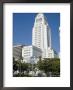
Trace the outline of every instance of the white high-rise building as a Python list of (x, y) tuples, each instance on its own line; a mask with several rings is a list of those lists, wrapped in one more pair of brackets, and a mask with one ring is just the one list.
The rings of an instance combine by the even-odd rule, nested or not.
[(36, 15), (35, 20), (32, 31), (32, 45), (28, 46), (24, 46), (22, 47), (21, 45), (15, 46), (13, 48), (13, 57), (17, 59), (17, 60), (21, 58), (22, 56), (23, 60), (23, 61), (27, 62), (31, 62), (31, 58), (33, 57), (34, 58), (35, 56), (34, 62), (36, 63), (37, 62), (39, 57), (41, 56), (43, 58), (57, 58), (58, 57), (58, 53), (57, 55), (56, 51), (53, 50), (51, 43), (51, 30), (46, 18), (44, 15), (45, 14), (40, 13)]
[[(52, 56), (54, 52), (51, 48), (51, 30), (46, 18), (44, 15), (45, 14), (40, 13), (36, 15), (34, 24), (32, 32), (32, 45), (33, 45), (41, 49), (42, 51), (42, 56), (43, 58), (47, 58), (50, 57), (51, 58), (55, 56)], [(50, 56), (49, 54), (50, 52)], [(52, 52), (52, 53), (51, 54), (51, 52)]]

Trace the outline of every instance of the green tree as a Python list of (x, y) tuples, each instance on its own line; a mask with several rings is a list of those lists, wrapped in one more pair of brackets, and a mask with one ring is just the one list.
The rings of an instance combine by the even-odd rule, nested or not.
[(16, 62), (14, 56), (13, 58), (13, 72), (17, 71), (18, 69), (18, 65), (17, 60)]
[(27, 72), (28, 68), (28, 63), (24, 63), (26, 62), (22, 63), (21, 64), (21, 71), (23, 72), (25, 69)]
[(37, 65), (40, 71), (41, 70), (42, 70), (46, 73), (49, 69), (49, 63), (48, 62), (50, 61), (46, 60), (39, 60), (37, 64)]
[(60, 60), (58, 59), (54, 60), (49, 61), (50, 67), (49, 68), (52, 73), (56, 75), (59, 74), (60, 74)]
[(46, 74), (49, 72), (51, 72), (56, 75), (60, 73), (60, 59), (55, 58), (53, 59), (46, 58), (43, 60), (39, 60), (37, 64), (37, 68), (38, 66), (39, 70), (43, 70)]

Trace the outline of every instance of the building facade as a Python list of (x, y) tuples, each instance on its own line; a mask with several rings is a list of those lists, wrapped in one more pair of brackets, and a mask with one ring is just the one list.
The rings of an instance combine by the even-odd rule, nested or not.
[(41, 49), (42, 51), (42, 58), (54, 58), (55, 54), (54, 56), (54, 52), (51, 46), (51, 29), (49, 25), (45, 16), (43, 15), (45, 14), (40, 13), (36, 15), (34, 24), (32, 32), (32, 45), (34, 45), (36, 47)]
[(22, 49), (23, 45), (14, 45), (13, 48), (13, 56), (15, 59), (16, 60), (22, 59)]
[(32, 46), (24, 46), (22, 49), (22, 55), (23, 61), (28, 62), (26, 63), (31, 63), (31, 59), (34, 59), (35, 64), (36, 63), (38, 59), (41, 55), (42, 53), (41, 49), (40, 49), (36, 47), (31, 45)]

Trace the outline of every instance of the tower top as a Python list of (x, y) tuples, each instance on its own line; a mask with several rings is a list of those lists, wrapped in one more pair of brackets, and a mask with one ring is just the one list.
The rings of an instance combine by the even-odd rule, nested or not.
[(44, 17), (44, 14), (42, 13), (38, 13), (36, 16), (36, 18), (39, 18)]
[(41, 18), (45, 20), (47, 23), (47, 19), (45, 15), (43, 14), (45, 13), (39, 13), (36, 15), (36, 19), (40, 19)]

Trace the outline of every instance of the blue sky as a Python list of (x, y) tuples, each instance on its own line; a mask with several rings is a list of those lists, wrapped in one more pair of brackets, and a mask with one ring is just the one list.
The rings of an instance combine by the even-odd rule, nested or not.
[[(18, 44), (31, 45), (32, 43), (32, 28), (34, 23), (35, 17), (37, 14), (38, 13), (13, 13), (13, 44)], [(59, 52), (60, 50), (59, 34), (60, 19), (60, 14), (58, 13), (44, 13), (44, 14), (46, 17), (49, 25), (51, 29), (51, 32), (52, 36), (51, 34), (52, 38), (52, 47), (55, 51)]]

